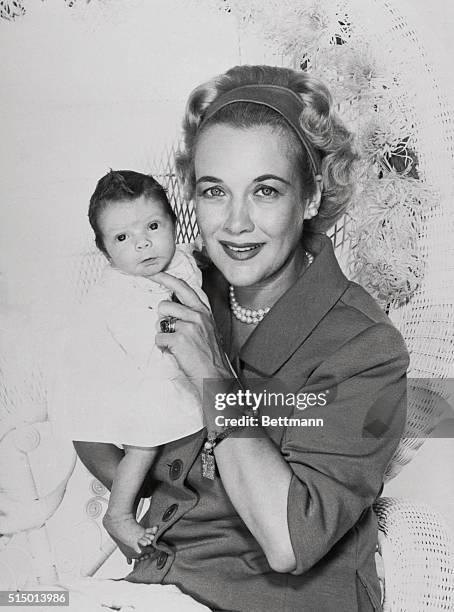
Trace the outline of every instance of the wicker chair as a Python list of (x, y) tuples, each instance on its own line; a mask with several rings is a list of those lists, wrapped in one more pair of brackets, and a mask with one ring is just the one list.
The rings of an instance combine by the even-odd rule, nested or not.
[[(56, 442), (50, 440), (46, 418), (46, 378), (42, 366), (42, 346), (46, 344), (45, 334), (32, 324), (28, 338), (22, 337), (23, 321), (14, 320), (7, 346), (24, 347), (24, 351), (8, 351), (0, 365), (0, 453), (8, 451), (8, 457), (16, 457), (22, 481), (19, 488), (7, 469), (0, 475), (0, 498), (0, 532), (10, 534), (0, 538), (0, 589), (26, 588), (35, 583), (51, 581), (57, 571), (93, 575), (115, 548), (103, 532), (100, 519), (107, 502), (107, 491), (77, 465), (68, 485), (75, 458), (71, 449), (61, 447), (62, 473), (48, 490), (40, 486), (37, 472), (42, 468), (39, 450)], [(345, 5), (354, 17), (355, 32), (361, 31), (375, 45), (388, 50), (404, 45), (404, 53), (409, 60), (408, 79), (403, 83), (410, 100), (418, 87), (418, 105), (409, 109), (420, 129), (420, 169), (429, 182), (440, 187), (441, 203), (428, 212), (420, 247), (427, 261), (426, 281), (407, 306), (389, 312), (391, 317), (402, 332), (411, 351), (411, 377), (426, 381), (417, 387), (410, 397), (407, 431), (388, 469), (387, 478), (393, 478), (411, 459), (439, 420), (439, 397), (446, 397), (442, 382), (448, 375), (453, 359), (454, 316), (452, 303), (453, 269), (452, 231), (454, 227), (454, 215), (451, 210), (453, 183), (454, 135), (452, 113), (427, 62), (416, 35), (387, 0), (365, 0), (361, 3), (345, 0), (335, 0)], [(448, 611), (454, 609), (454, 549), (451, 536), (443, 525), (443, 520), (428, 508), (402, 500), (382, 498), (375, 505), (379, 526), (379, 550), (384, 566), (384, 612)], [(62, 279), (62, 289), (69, 303), (80, 298), (98, 277), (104, 260), (93, 249), (83, 247), (72, 259), (71, 273)], [(95, 545), (85, 557), (75, 555), (74, 539), (61, 537), (52, 530), (52, 524), (59, 516), (58, 506), (68, 499), (72, 487), (85, 492), (85, 499), (80, 503), (81, 517), (77, 526), (80, 541), (95, 540)], [(164, 153), (159, 164), (149, 170), (167, 185), (180, 220), (178, 235), (180, 241), (189, 241), (196, 233), (194, 215), (184, 204), (172, 170), (173, 150)], [(21, 523), (6, 524), (2, 517), (2, 503), (17, 504), (18, 514), (24, 503), (37, 502), (33, 512), (21, 514)], [(332, 237), (339, 254), (345, 249), (344, 233), (341, 224)], [(387, 22), (382, 29), (371, 27), (380, 19)], [(9, 328), (12, 318), (8, 316), (3, 319)], [(34, 339), (34, 351), (30, 351), (30, 338)], [(18, 343), (14, 329), (22, 339)], [(417, 80), (412, 77), (413, 71), (419, 75)], [(73, 484), (78, 479), (78, 488)]]
[(434, 611), (447, 612), (454, 609), (454, 550), (452, 538), (448, 531), (442, 518), (430, 508), (426, 506), (392, 498), (382, 498), (375, 504), (374, 509), (378, 517), (379, 535), (379, 550), (383, 560), (384, 570), (384, 612)]

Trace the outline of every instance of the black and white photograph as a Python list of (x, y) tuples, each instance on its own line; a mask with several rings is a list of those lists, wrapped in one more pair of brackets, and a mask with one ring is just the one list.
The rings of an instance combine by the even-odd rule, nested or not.
[(83, 612), (454, 612), (454, 81), (451, 55), (454, 7), (450, 0), (169, 0), (0, 0), (1, 105), (0, 242), (0, 607)]

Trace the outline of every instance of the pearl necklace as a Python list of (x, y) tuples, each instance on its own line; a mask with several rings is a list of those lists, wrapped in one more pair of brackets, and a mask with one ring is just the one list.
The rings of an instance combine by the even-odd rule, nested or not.
[[(266, 314), (270, 311), (270, 307), (261, 308), (257, 310), (241, 306), (238, 302), (235, 293), (234, 288), (231, 284), (229, 287), (229, 296), (230, 308), (234, 316), (240, 321), (247, 324), (257, 324), (261, 322)], [(308, 263), (307, 268), (312, 264), (314, 257), (312, 254), (306, 252)]]

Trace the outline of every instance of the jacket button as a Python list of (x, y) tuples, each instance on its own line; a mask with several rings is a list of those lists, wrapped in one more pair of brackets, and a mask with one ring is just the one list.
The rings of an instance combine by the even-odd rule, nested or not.
[(170, 479), (175, 480), (179, 478), (182, 472), (183, 468), (183, 463), (180, 459), (176, 459), (171, 463), (169, 471)]
[(165, 566), (168, 557), (167, 553), (163, 552), (161, 552), (157, 558), (156, 565), (157, 569), (160, 570)]
[(166, 522), (170, 520), (174, 515), (176, 512), (178, 508), (178, 504), (172, 504), (164, 513), (162, 517), (162, 520)]

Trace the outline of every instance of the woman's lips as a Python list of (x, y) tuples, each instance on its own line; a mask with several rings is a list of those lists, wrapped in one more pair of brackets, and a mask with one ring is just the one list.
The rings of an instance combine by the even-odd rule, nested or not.
[(219, 241), (225, 253), (232, 259), (241, 261), (250, 259), (256, 256), (264, 245), (264, 243), (247, 243), (239, 244), (223, 241)]

